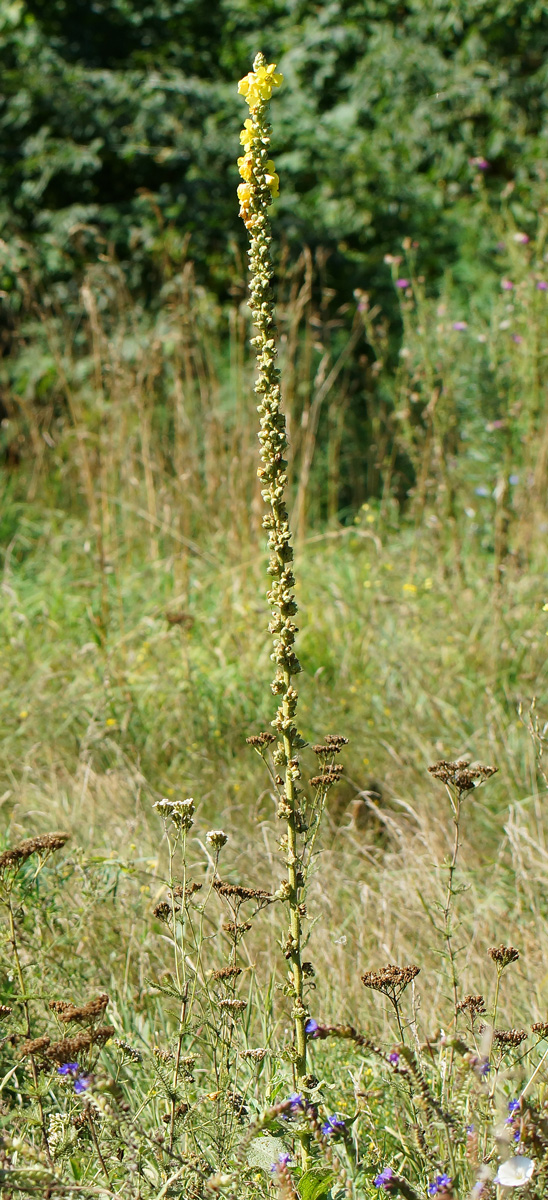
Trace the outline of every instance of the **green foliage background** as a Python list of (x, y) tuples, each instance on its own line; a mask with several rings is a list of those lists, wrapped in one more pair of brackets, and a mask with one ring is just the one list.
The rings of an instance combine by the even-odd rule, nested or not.
[[(520, 0), (396, 0), (111, 0), (11, 0), (0, 11), (0, 220), (3, 239), (20, 238), (17, 267), (32, 263), (35, 276), (62, 295), (85, 263), (111, 246), (127, 266), (129, 283), (151, 296), (167, 260), (176, 261), (186, 237), (205, 281), (222, 292), (227, 282), (227, 246), (244, 243), (235, 201), (237, 136), (243, 108), (234, 88), (259, 46), (280, 64), (287, 82), (276, 102), (275, 151), (283, 186), (276, 222), (291, 243), (323, 244), (333, 249), (330, 268), (338, 285), (387, 286), (382, 260), (407, 234), (425, 244), (425, 270), (435, 277), (451, 263), (463, 280), (482, 279), (476, 265), (491, 261), (493, 235), (482, 220), (470, 159), (481, 154), (489, 160), (488, 187), (495, 201), (511, 184), (514, 215), (523, 228), (533, 217), (546, 172), (548, 11), (543, 3)], [(10, 292), (14, 272), (7, 263), (1, 287)]]

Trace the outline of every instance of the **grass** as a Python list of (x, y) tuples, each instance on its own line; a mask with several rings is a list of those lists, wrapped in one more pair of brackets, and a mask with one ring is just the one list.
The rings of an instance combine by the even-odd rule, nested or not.
[[(498, 765), (499, 774), (468, 804), (462, 862), (469, 891), (462, 905), (468, 947), (462, 987), (480, 988), (486, 971), (485, 948), (501, 935), (527, 949), (528, 972), (521, 981), (528, 994), (546, 947), (544, 886), (546, 819), (540, 797), (542, 785), (526, 720), (530, 700), (545, 693), (546, 616), (542, 610), (542, 569), (508, 578), (496, 601), (486, 554), (467, 555), (468, 583), (444, 579), (433, 538), (423, 531), (417, 552), (413, 531), (364, 522), (330, 536), (311, 535), (298, 555), (302, 729), (310, 742), (332, 731), (348, 735), (344, 782), (331, 794), (320, 873), (313, 882), (311, 899), (318, 921), (313, 937), (321, 1009), (342, 1018), (358, 1006), (365, 1024), (369, 1015), (357, 974), (382, 959), (436, 964), (429, 920), (416, 921), (423, 903), (435, 903), (441, 883), (439, 867), (450, 843), (449, 814), (442, 790), (425, 772), (435, 758), (467, 756)], [(159, 829), (150, 805), (162, 796), (195, 796), (202, 821), (230, 830), (229, 860), (233, 871), (258, 886), (272, 886), (278, 832), (266, 776), (244, 737), (267, 726), (273, 710), (265, 686), (270, 668), (262, 593), (264, 557), (259, 554), (242, 563), (194, 557), (186, 607), (193, 624), (169, 625), (165, 613), (179, 611), (172, 560), (120, 562), (108, 577), (110, 624), (106, 642), (99, 639), (92, 615), (100, 601), (96, 567), (86, 547), (86, 525), (56, 512), (33, 511), (21, 523), (4, 568), (0, 633), (2, 750), (0, 789), (6, 841), (35, 830), (69, 826), (90, 863), (118, 862), (118, 895), (148, 902), (155, 892)], [(268, 964), (275, 956), (277, 921), (262, 919), (257, 954)], [(535, 1016), (543, 1015), (547, 989), (542, 979), (536, 987)], [(100, 910), (88, 912), (90, 941), (105, 919)], [(102, 970), (102, 932), (96, 941), (96, 970)], [(406, 571), (412, 548), (417, 556), (413, 580)], [(432, 1021), (443, 998), (430, 994)], [(118, 931), (119, 951), (128, 938), (125, 924)], [(327, 870), (331, 883), (327, 899), (322, 884)], [(313, 758), (305, 751), (305, 767), (313, 774)]]

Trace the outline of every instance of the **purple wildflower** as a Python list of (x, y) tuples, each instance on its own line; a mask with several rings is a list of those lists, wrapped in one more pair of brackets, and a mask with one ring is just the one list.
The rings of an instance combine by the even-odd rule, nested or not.
[(521, 344), (523, 342), (523, 338), (521, 335), (517, 334), (513, 334), (512, 336), (512, 340), (517, 344)]
[(399, 278), (401, 279), (396, 280), (396, 287), (401, 288), (399, 289), (404, 289), (410, 286), (410, 280), (403, 278)]
[(276, 1162), (271, 1165), (270, 1170), (272, 1173), (277, 1171), (280, 1167), (284, 1167), (288, 1165), (291, 1160), (291, 1155), (287, 1152), (280, 1153)]
[(468, 327), (467, 322), (461, 320), (453, 322), (452, 326), (453, 330), (458, 331), (465, 331)]
[(80, 1094), (88, 1088), (90, 1083), (90, 1078), (79, 1074), (74, 1083), (74, 1089), (75, 1093)]
[(322, 1132), (325, 1136), (329, 1136), (339, 1131), (345, 1131), (346, 1127), (344, 1120), (335, 1114), (334, 1116), (328, 1117), (326, 1121), (322, 1126)]
[(508, 1102), (508, 1113), (512, 1115), (517, 1112), (520, 1108), (520, 1099), (513, 1099)]
[(58, 1075), (65, 1076), (69, 1074), (74, 1074), (80, 1071), (79, 1065), (76, 1061), (71, 1063), (65, 1063), (61, 1065), (58, 1069)]
[[(510, 485), (515, 486), (519, 483), (519, 478), (520, 478), (518, 474), (511, 474), (509, 477), (509, 481)], [(512, 1102), (510, 1103), (515, 1103), (519, 1106), (519, 1101)], [(508, 1109), (512, 1112), (513, 1110)]]
[(282, 1116), (286, 1118), (297, 1115), (303, 1108), (304, 1104), (302, 1095), (298, 1093), (292, 1093), (286, 1102), (288, 1107)]
[(538, 280), (536, 284), (537, 291), (538, 290), (544, 291), (548, 290), (548, 283), (544, 280)]
[(78, 1062), (64, 1063), (58, 1069), (58, 1074), (62, 1076), (71, 1076), (74, 1082), (74, 1091), (79, 1095), (88, 1088), (91, 1082), (90, 1077), (84, 1075), (81, 1070)]
[(482, 1078), (485, 1078), (489, 1074), (490, 1068), (490, 1064), (488, 1060), (484, 1060), (479, 1067), (479, 1073)]
[(431, 1196), (435, 1196), (441, 1191), (445, 1191), (451, 1187), (452, 1179), (446, 1174), (441, 1174), (436, 1176), (432, 1183), (428, 1184), (428, 1194)]
[(490, 493), (488, 488), (482, 485), (474, 489), (476, 495), (483, 497), (489, 497)]
[(513, 290), (514, 286), (513, 282), (507, 278), (503, 278), (500, 285), (502, 290), (508, 291)]
[(388, 1055), (388, 1060), (391, 1064), (396, 1065), (399, 1061), (400, 1056), (398, 1052), (394, 1051)]
[(475, 167), (480, 170), (486, 170), (490, 168), (490, 163), (484, 157), (480, 156), (476, 156), (469, 159), (469, 164)]
[(514, 241), (519, 244), (527, 244), (530, 240), (528, 235), (526, 233), (518, 231), (513, 236)]
[(378, 1188), (382, 1188), (389, 1191), (389, 1185), (393, 1178), (393, 1172), (390, 1167), (386, 1167), (374, 1180), (374, 1186)]
[(305, 1024), (305, 1032), (308, 1038), (317, 1038), (319, 1035), (319, 1030), (320, 1028), (318, 1023), (314, 1018), (309, 1018)]

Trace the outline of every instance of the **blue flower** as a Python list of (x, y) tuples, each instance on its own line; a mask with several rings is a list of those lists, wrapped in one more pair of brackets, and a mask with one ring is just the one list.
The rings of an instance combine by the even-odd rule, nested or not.
[(508, 1113), (511, 1115), (515, 1114), (520, 1108), (520, 1099), (513, 1099), (508, 1102)]
[(295, 1116), (302, 1111), (304, 1104), (302, 1095), (298, 1093), (292, 1093), (285, 1102), (287, 1106), (286, 1110), (280, 1115), (286, 1119), (291, 1116)]
[(441, 1174), (436, 1176), (432, 1183), (428, 1184), (428, 1194), (431, 1196), (436, 1196), (439, 1192), (450, 1188), (452, 1182), (451, 1178), (446, 1174)]
[(309, 1038), (315, 1038), (319, 1036), (320, 1027), (317, 1021), (313, 1018), (309, 1018), (305, 1024), (305, 1032)]
[(335, 1114), (332, 1116), (327, 1118), (326, 1122), (322, 1125), (321, 1130), (326, 1137), (338, 1131), (345, 1131), (346, 1127), (344, 1120)]
[(398, 1052), (394, 1051), (388, 1055), (388, 1060), (391, 1064), (396, 1065), (399, 1061), (400, 1056)]
[(79, 1095), (88, 1088), (91, 1082), (90, 1078), (82, 1073), (79, 1064), (76, 1062), (62, 1064), (58, 1069), (58, 1074), (65, 1076), (70, 1075), (74, 1081), (74, 1091)]
[(88, 1088), (90, 1083), (90, 1078), (79, 1074), (74, 1083), (74, 1089), (75, 1093), (80, 1094)]
[(374, 1186), (378, 1188), (384, 1188), (385, 1190), (389, 1190), (389, 1185), (393, 1178), (393, 1172), (390, 1167), (386, 1167), (374, 1180)]
[(281, 1167), (287, 1166), (291, 1160), (291, 1155), (287, 1152), (280, 1153), (276, 1162), (271, 1165), (270, 1170), (272, 1173), (276, 1171)]

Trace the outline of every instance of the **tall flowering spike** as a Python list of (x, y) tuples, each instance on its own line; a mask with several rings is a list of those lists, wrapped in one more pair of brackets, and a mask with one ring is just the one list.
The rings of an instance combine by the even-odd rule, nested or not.
[(265, 117), (272, 92), (283, 81), (274, 64), (267, 65), (264, 55), (257, 54), (252, 70), (239, 84), (239, 93), (245, 96), (250, 112), (239, 138), (245, 153), (237, 160), (243, 182), (238, 187), (240, 212), (250, 236), (250, 307), (256, 332), (251, 342), (255, 348), (258, 373), (255, 383), (260, 419), (259, 441), (262, 464), (258, 470), (267, 511), (262, 526), (267, 530), (270, 555), (268, 570), (272, 583), (267, 594), (272, 613), (269, 629), (273, 637), (273, 660), (276, 665), (271, 691), (279, 697), (279, 706), (272, 724), (278, 735), (274, 757), (277, 767), (286, 773), (278, 813), (287, 823), (286, 852), (287, 880), (284, 890), (289, 909), (289, 927), (284, 943), (284, 952), (291, 965), (293, 987), (297, 1078), (304, 1077), (306, 1068), (306, 1021), (309, 1015), (303, 1000), (303, 976), (301, 960), (302, 927), (299, 907), (303, 882), (302, 863), (298, 842), (298, 832), (302, 827), (302, 816), (298, 808), (300, 770), (296, 752), (303, 744), (294, 721), (298, 696), (291, 680), (301, 669), (293, 647), (297, 630), (293, 618), (297, 610), (292, 569), (293, 552), (285, 496), (287, 481), (285, 454), (287, 446), (285, 417), (281, 409), (280, 375), (276, 364), (277, 356), (274, 322), (273, 271), (270, 252), (271, 239), (268, 208), (278, 191), (279, 181), (270, 154), (270, 128)]

